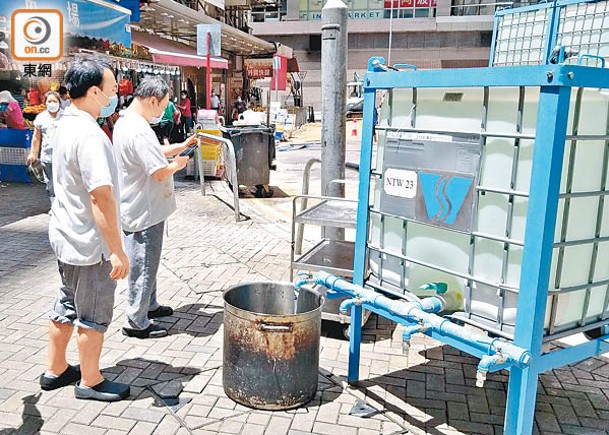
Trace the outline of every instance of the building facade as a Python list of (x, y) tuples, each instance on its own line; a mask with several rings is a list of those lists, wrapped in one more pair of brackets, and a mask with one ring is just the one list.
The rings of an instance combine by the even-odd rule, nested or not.
[[(498, 7), (519, 6), (523, 3), (504, 2), (498, 3), (491, 0), (412, 0), (346, 0), (349, 15), (348, 30), (348, 76), (351, 81), (356, 71), (361, 77), (366, 69), (368, 59), (373, 56), (382, 56), (391, 64), (402, 63), (413, 64), (422, 69), (488, 66), (492, 34), (494, 13)], [(321, 103), (320, 79), (321, 75), (321, 10), (325, 0), (279, 0), (279, 2), (253, 8), (251, 25), (254, 35), (267, 40), (274, 40), (289, 46), (293, 49), (301, 70), (304, 103), (320, 111)], [(293, 104), (286, 94), (285, 99), (288, 105)]]

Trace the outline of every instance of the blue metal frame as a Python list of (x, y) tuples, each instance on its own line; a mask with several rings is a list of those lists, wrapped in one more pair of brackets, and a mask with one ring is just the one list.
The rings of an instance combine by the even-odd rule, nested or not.
[(495, 14), (493, 32), (491, 50), (489, 60), (489, 67), (493, 67), (496, 49), (496, 39), (500, 24), (500, 22), (506, 15), (510, 15), (553, 8), (550, 19), (548, 23), (548, 28), (544, 37), (545, 41), (544, 46), (546, 55), (543, 62), (547, 63), (548, 55), (553, 47), (552, 40), (552, 35), (555, 35), (555, 28), (557, 24), (555, 24), (556, 8), (556, 0), (552, 2), (542, 3), (516, 8), (509, 8), (498, 10)]
[(491, 50), (489, 60), (489, 67), (493, 67), (496, 50), (496, 40), (498, 31), (500, 26), (500, 22), (504, 16), (522, 13), (535, 11), (543, 9), (552, 9), (550, 18), (548, 22), (548, 27), (544, 36), (544, 64), (550, 63), (552, 52), (557, 43), (560, 22), (560, 18), (563, 8), (571, 5), (583, 3), (594, 3), (601, 0), (554, 0), (546, 3), (542, 3), (523, 7), (501, 9), (495, 12)]
[(533, 158), (530, 191), (525, 232), (525, 246), (523, 252), (520, 287), (514, 337), (514, 343), (529, 350), (533, 356), (531, 366), (523, 369), (515, 367), (510, 371), (506, 409), (505, 426), (507, 433), (522, 434), (532, 432), (537, 389), (539, 359), (541, 355), (550, 271), (555, 230), (561, 177), (571, 92), (571, 88), (550, 86), (541, 88), (538, 110), (537, 126), (544, 126), (537, 129)]
[[(609, 88), (609, 71), (598, 68), (568, 65), (548, 65), (454, 70), (406, 71), (386, 71), (381, 67), (384, 62), (383, 58), (371, 58), (368, 64), (368, 71), (364, 77), (364, 103), (356, 236), (353, 280), (356, 285), (364, 285), (367, 260), (367, 241), (369, 230), (370, 175), (372, 165), (373, 129), (376, 91), (400, 88), (460, 88), (464, 87), (533, 86), (541, 88), (540, 95), (525, 239), (515, 333), (514, 344), (532, 352), (531, 366), (524, 368), (512, 366), (510, 374), (504, 433), (526, 435), (532, 433), (538, 375), (553, 368), (577, 362), (609, 350), (609, 335), (574, 347), (541, 355), (552, 251), (556, 219), (571, 91), (573, 87)], [(361, 335), (361, 306), (353, 305), (351, 313), (351, 334), (348, 379), (350, 383), (358, 382)], [(427, 332), (429, 335), (465, 352), (480, 357), (480, 353), (475, 347)], [(381, 65), (372, 62), (380, 59)]]
[[(472, 68), (452, 70), (421, 70), (404, 72), (400, 71), (389, 71), (378, 74), (367, 73), (364, 78), (364, 93), (367, 87), (376, 90), (387, 90), (395, 88), (420, 87), (428, 88), (475, 87), (507, 87), (530, 86), (583, 87), (609, 88), (609, 75), (606, 70), (586, 66), (570, 65), (552, 65), (500, 67), (502, 68)], [(522, 70), (526, 68), (526, 73)]]
[[(360, 180), (358, 195), (357, 226), (354, 259), (353, 284), (363, 286), (365, 277), (367, 252), (366, 248), (369, 222), (370, 177), (372, 158), (372, 145), (374, 133), (372, 123), (376, 118), (375, 113), (376, 89), (365, 85), (364, 85), (363, 119), (370, 121), (368, 127), (362, 129), (362, 145), (369, 144), (362, 147), (360, 157), (360, 166), (359, 170)], [(358, 381), (361, 340), (362, 306), (353, 306), (350, 318), (350, 348), (348, 378), (348, 382), (353, 383)], [(369, 71), (374, 69), (372, 63), (375, 59), (370, 59), (368, 66)]]

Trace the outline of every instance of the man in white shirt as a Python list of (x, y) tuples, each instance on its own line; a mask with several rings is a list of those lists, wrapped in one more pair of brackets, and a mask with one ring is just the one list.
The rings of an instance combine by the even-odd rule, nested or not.
[(114, 144), (120, 156), (119, 163), (121, 170), (121, 201), (122, 225), (125, 235), (125, 245), (130, 261), (128, 301), (126, 312), (127, 317), (123, 329), (123, 335), (139, 338), (153, 338), (167, 336), (167, 329), (149, 319), (173, 315), (173, 308), (158, 304), (156, 279), (160, 262), (165, 221), (176, 209), (173, 175), (185, 167), (188, 160), (188, 156), (177, 156), (170, 164), (166, 158), (176, 155), (198, 140), (193, 136), (180, 144), (160, 145), (156, 135), (149, 124), (158, 122), (168, 104), (170, 89), (167, 83), (159, 76), (148, 76), (141, 81), (134, 94), (134, 100), (115, 125), (113, 133)]
[(221, 101), (219, 97), (219, 96), (212, 92), (210, 100), (210, 105), (211, 109), (215, 110), (219, 110), (220, 109)]
[[(127, 276), (130, 263), (123, 249), (119, 220), (119, 187), (118, 170), (112, 145), (95, 120), (112, 114), (116, 106), (117, 83), (108, 65), (94, 58), (75, 61), (66, 72), (65, 80), (72, 96), (72, 105), (65, 110), (53, 139), (53, 174), (56, 198), (53, 204), (49, 228), (49, 240), (57, 257), (62, 286), (50, 313), (48, 370), (40, 377), (41, 389), (53, 390), (76, 382), (75, 393), (76, 398), (115, 402), (129, 396), (130, 386), (104, 379), (99, 367), (104, 335), (112, 319), (116, 281)], [(66, 349), (75, 325), (78, 329), (78, 344), (80, 367), (67, 364)]]

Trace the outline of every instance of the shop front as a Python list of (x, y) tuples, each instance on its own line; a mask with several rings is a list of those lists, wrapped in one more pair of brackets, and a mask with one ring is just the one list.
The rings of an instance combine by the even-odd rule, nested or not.
[[(10, 117), (24, 120), (18, 123), (8, 122), (9, 117), (6, 109), (0, 113), (0, 181), (29, 181), (26, 162), (32, 136), (33, 121), (38, 114), (45, 110), (44, 95), (50, 90), (58, 91), (69, 64), (82, 55), (94, 52), (106, 56), (116, 72), (121, 70), (121, 57), (110, 52), (121, 52), (131, 45), (131, 11), (115, 4), (100, 0), (13, 0), (0, 2), (0, 91), (7, 91), (11, 102)], [(18, 61), (14, 59), (10, 48), (14, 39), (26, 30), (12, 29), (12, 15), (18, 8), (23, 14), (30, 10), (50, 9), (59, 10), (63, 16), (64, 44), (64, 55), (58, 60), (47, 61), (36, 59), (29, 61)]]
[[(195, 47), (168, 40), (155, 35), (139, 31), (133, 31), (133, 41), (140, 45), (147, 47), (151, 55), (152, 60), (158, 65), (177, 65), (181, 69), (180, 82), (176, 89), (187, 92), (190, 99), (194, 116), (198, 108), (205, 108), (207, 103), (206, 98), (207, 93), (206, 82), (206, 58), (197, 55)], [(229, 67), (229, 60), (219, 57), (211, 57), (210, 62), (212, 78), (212, 92), (219, 96), (224, 95), (226, 91), (227, 77), (226, 71)], [(178, 97), (178, 92), (174, 93)]]

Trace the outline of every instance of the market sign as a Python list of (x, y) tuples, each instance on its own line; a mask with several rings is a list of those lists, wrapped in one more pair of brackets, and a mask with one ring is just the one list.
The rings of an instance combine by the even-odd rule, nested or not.
[(274, 76), (273, 75), (273, 58), (267, 58), (263, 59), (244, 59), (244, 66), (246, 73), (247, 77), (251, 79), (260, 79)]
[(384, 5), (385, 9), (389, 9), (393, 8), (394, 10), (398, 9), (409, 8), (425, 8), (436, 7), (437, 0), (384, 0)]

